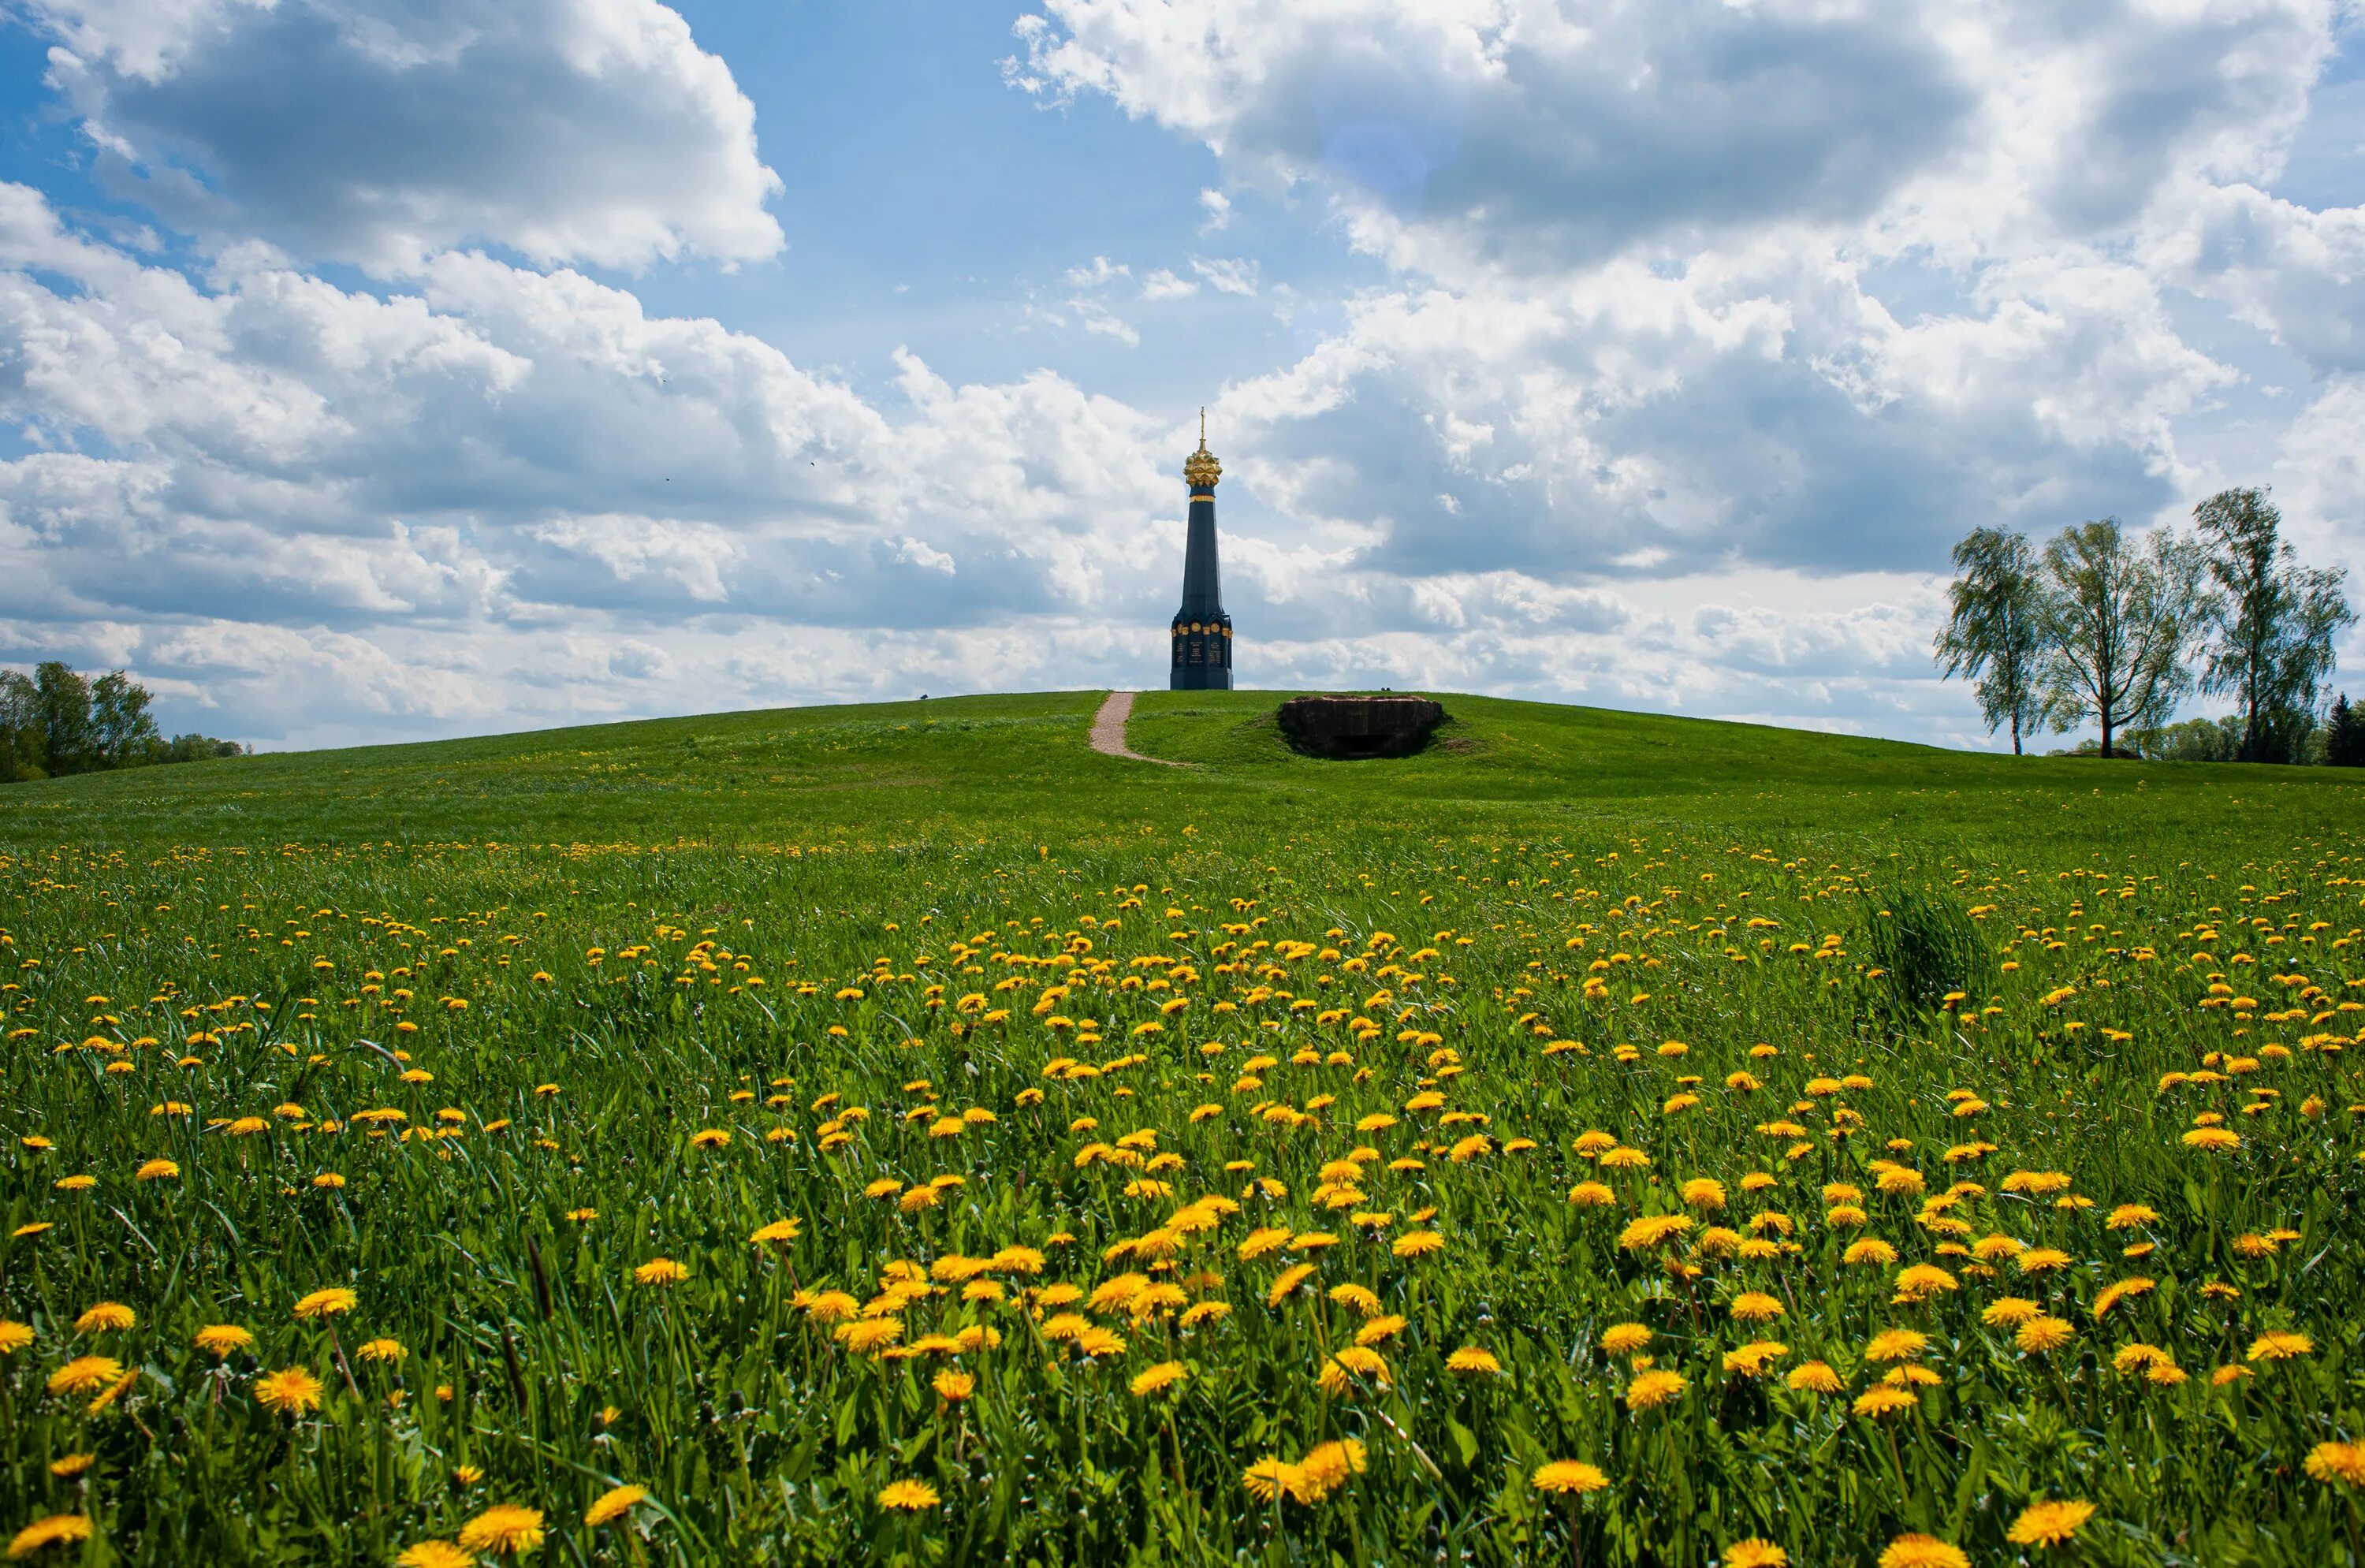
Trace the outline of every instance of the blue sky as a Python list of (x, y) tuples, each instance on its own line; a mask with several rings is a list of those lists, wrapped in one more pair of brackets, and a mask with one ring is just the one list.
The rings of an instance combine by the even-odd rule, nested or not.
[(1569, 0), (1063, 0), (1004, 6), (534, 0), (23, 0), (0, 38), (0, 662), (129, 666), (158, 692), (165, 722), (280, 746), (474, 733), (647, 714), (963, 690), (1156, 684), (1181, 566), (1182, 456), (1207, 404), (1243, 683), (1464, 689), (1986, 745), (1968, 695), (1929, 667), (1947, 545), (1969, 525), (2000, 520), (2041, 534), (2106, 511), (2150, 526), (2227, 483), (2270, 483), (2311, 560), (2365, 568), (2365, 32), (2352, 0), (2193, 0), (2192, 5), (1675, 0), (1653, 7)]

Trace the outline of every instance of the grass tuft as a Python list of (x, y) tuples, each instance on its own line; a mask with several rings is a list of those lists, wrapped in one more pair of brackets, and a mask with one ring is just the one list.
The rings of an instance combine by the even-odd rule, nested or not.
[(1915, 1023), (1943, 1008), (1951, 995), (1975, 1008), (1990, 993), (1999, 977), (1996, 957), (1964, 904), (1948, 891), (1908, 885), (1874, 894), (1863, 911), (1857, 951), (1877, 977), (1865, 991), (1891, 1023)]

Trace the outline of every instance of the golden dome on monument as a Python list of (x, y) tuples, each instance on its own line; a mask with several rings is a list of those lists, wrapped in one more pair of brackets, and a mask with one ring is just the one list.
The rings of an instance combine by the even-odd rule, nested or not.
[(1213, 488), (1220, 477), (1221, 466), (1215, 455), (1206, 448), (1204, 408), (1201, 411), (1202, 432), (1198, 449), (1186, 458), (1183, 470), (1186, 481), (1193, 488)]

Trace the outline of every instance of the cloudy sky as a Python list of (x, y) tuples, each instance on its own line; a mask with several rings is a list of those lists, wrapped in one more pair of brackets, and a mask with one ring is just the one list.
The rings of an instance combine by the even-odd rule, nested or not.
[[(1469, 689), (1990, 746), (1967, 690), (1934, 681), (1928, 655), (1952, 540), (1981, 521), (2046, 532), (2090, 516), (2171, 521), (2224, 484), (2270, 484), (2303, 554), (2365, 573), (2365, 11), (2339, 0), (11, 0), (0, 41), (0, 662), (130, 667), (158, 694), (164, 722), (279, 747), (476, 733), (620, 717), (974, 690), (1160, 684), (1182, 547), (1181, 463), (1206, 405), (1242, 685)], [(2365, 692), (2365, 637), (2350, 639), (2342, 677)]]

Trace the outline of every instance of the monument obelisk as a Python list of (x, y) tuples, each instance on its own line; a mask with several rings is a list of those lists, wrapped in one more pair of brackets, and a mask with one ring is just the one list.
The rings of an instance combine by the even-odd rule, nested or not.
[(1171, 689), (1231, 689), (1233, 622), (1222, 606), (1214, 495), (1222, 466), (1206, 446), (1203, 408), (1199, 447), (1187, 457), (1183, 466), (1188, 490), (1188, 524), (1182, 605), (1172, 619)]

